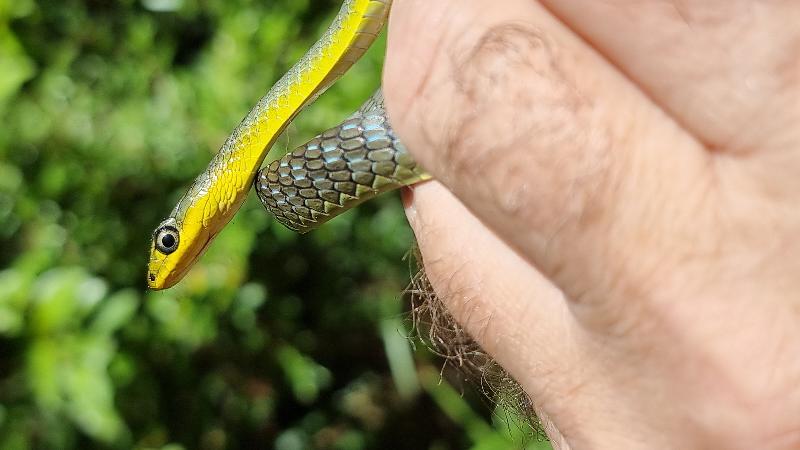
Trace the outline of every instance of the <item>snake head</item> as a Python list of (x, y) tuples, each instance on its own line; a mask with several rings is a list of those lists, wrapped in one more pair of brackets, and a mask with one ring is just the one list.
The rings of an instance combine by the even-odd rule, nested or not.
[(253, 177), (249, 171), (242, 173), (236, 165), (239, 161), (235, 158), (219, 158), (215, 157), (204, 172), (197, 177), (192, 185), (179, 201), (169, 217), (159, 224), (153, 233), (148, 267), (147, 282), (149, 288), (155, 290), (167, 289), (179, 282), (205, 251), (214, 238), (232, 218), (245, 199)]
[[(204, 172), (197, 177), (192, 185), (179, 201), (169, 217), (159, 224), (153, 233), (148, 267), (147, 282), (149, 288), (155, 290), (167, 289), (178, 283), (201, 256), (214, 238), (232, 218), (245, 199), (255, 173), (247, 168), (243, 171), (240, 166), (240, 158), (215, 157)], [(220, 153), (227, 155), (227, 144)]]
[(169, 217), (160, 224), (153, 233), (148, 268), (147, 283), (149, 288), (155, 290), (167, 289), (179, 282), (202, 254), (211, 241), (209, 233), (201, 227), (185, 227), (186, 223), (179, 223), (175, 217)]
[(204, 252), (217, 233), (229, 220), (228, 214), (220, 214), (219, 208), (207, 208), (209, 201), (209, 191), (205, 177), (201, 176), (178, 203), (168, 218), (161, 222), (153, 231), (147, 275), (148, 288), (155, 290), (167, 289), (179, 282)]

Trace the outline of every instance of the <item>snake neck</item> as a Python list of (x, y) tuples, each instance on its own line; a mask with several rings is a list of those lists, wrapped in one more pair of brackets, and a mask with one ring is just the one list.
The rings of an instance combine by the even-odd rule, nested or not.
[(222, 222), (226, 223), (244, 200), (251, 185), (256, 172), (279, 135), (304, 107), (312, 102), (348, 70), (365, 52), (381, 31), (389, 11), (391, 0), (346, 0), (332, 24), (321, 38), (269, 91), (252, 109), (227, 139), (204, 172), (196, 179), (197, 186), (190, 190), (194, 195), (207, 194), (208, 201), (213, 203), (215, 207), (205, 209), (208, 216), (203, 217), (204, 224), (209, 225), (215, 221), (211, 214), (222, 214), (226, 216)]

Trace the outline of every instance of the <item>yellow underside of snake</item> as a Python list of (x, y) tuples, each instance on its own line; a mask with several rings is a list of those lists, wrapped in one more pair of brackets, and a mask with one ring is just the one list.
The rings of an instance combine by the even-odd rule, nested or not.
[(150, 289), (166, 289), (180, 281), (217, 235), (239, 209), (253, 184), (266, 209), (287, 227), (300, 232), (307, 232), (339, 214), (383, 192), (426, 179), (428, 175), (415, 163), (393, 131), (386, 115), (380, 90), (358, 111), (340, 125), (325, 132), (262, 169), (261, 165), (279, 135), (303, 108), (311, 103), (353, 65), (361, 57), (383, 28), (392, 0), (345, 0), (340, 12), (325, 34), (270, 90), (254, 107), (230, 135), (204, 172), (200, 174), (166, 219), (155, 229), (152, 240), (147, 282)]

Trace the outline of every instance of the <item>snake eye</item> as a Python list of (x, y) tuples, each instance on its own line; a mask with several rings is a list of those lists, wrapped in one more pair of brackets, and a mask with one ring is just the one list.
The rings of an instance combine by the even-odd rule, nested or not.
[(169, 226), (164, 226), (155, 232), (155, 245), (158, 250), (166, 255), (170, 254), (177, 250), (180, 240), (178, 231), (176, 228)]

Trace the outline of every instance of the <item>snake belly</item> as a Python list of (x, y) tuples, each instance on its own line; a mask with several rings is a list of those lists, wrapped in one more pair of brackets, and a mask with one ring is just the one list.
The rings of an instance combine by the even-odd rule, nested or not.
[(382, 92), (378, 90), (359, 110), (339, 125), (328, 130), (260, 170), (254, 182), (258, 196), (267, 210), (278, 221), (290, 229), (303, 233), (310, 231), (336, 216), (376, 196), (388, 191), (431, 178), (414, 160), (392, 129), (385, 110)]

